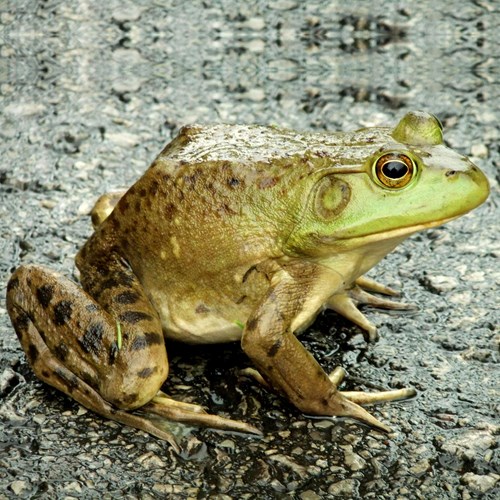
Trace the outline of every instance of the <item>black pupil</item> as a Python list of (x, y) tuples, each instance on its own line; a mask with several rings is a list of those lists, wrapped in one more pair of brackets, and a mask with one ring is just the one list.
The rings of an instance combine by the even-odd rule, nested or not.
[(403, 162), (395, 160), (391, 160), (393, 161), (389, 161), (383, 165), (382, 170), (383, 174), (388, 178), (393, 179), (399, 179), (403, 177), (407, 174), (408, 170), (408, 166)]

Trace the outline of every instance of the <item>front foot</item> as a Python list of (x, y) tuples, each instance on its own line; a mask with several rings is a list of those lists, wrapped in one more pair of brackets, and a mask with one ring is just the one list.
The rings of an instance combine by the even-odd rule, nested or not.
[[(337, 389), (346, 373), (341, 369), (337, 369), (329, 378), (314, 357), (308, 352), (295, 335), (292, 325), (298, 311), (302, 311), (306, 304), (303, 292), (304, 286), (311, 283), (304, 279), (319, 271), (308, 263), (296, 268), (290, 267), (278, 279), (272, 278), (275, 283), (247, 321), (242, 336), (242, 348), (252, 361), (262, 378), (271, 387), (283, 395), (305, 415), (351, 417), (385, 432), (390, 432), (389, 427), (379, 421), (359, 405), (367, 403), (405, 398), (414, 395), (414, 390), (393, 391), (376, 395), (361, 393), (342, 392)], [(255, 377), (255, 371), (246, 372)]]
[(339, 294), (332, 295), (327, 303), (327, 307), (335, 311), (350, 320), (364, 330), (364, 334), (366, 341), (372, 342), (378, 340), (377, 328), (366, 317), (357, 307), (361, 305), (367, 305), (378, 308), (394, 310), (415, 310), (416, 306), (412, 304), (403, 303), (376, 296), (368, 292), (374, 292), (391, 296), (400, 296), (399, 292), (395, 290), (366, 277), (361, 277), (356, 280), (351, 288)]
[[(335, 410), (330, 416), (348, 417), (353, 418), (379, 430), (385, 432), (391, 432), (391, 428), (381, 422), (359, 405), (368, 405), (410, 399), (416, 395), (416, 391), (412, 388), (408, 388), (370, 393), (359, 391), (338, 391), (337, 389), (345, 378), (346, 372), (342, 367), (337, 367), (328, 377), (333, 385), (334, 391), (327, 405)], [(256, 369), (252, 368), (248, 368), (241, 371), (243, 375), (249, 376), (262, 385), (267, 389), (271, 389), (268, 383)]]

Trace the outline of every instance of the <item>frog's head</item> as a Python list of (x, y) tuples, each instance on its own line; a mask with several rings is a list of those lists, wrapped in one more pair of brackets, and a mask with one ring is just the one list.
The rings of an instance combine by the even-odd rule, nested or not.
[(359, 150), (362, 144), (366, 155), (355, 154), (356, 161), (350, 161), (340, 165), (332, 161), (332, 165), (318, 171), (310, 190), (302, 218), (291, 234), (287, 244), (288, 250), (291, 254), (326, 255), (336, 249), (343, 250), (383, 242), (398, 242), (414, 232), (439, 225), (466, 213), (484, 202), (490, 192), (486, 177), (468, 158), (453, 151), (444, 145), (442, 125), (435, 116), (422, 112), (412, 112), (405, 115), (394, 129), (370, 129), (360, 130), (353, 136), (355, 140), (351, 147)]

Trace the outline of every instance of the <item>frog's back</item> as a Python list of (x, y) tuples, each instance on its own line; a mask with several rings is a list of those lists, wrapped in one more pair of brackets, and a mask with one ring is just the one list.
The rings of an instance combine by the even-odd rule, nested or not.
[[(333, 168), (361, 169), (368, 156), (390, 138), (390, 130), (383, 128), (371, 128), (348, 133), (300, 133), (275, 127), (252, 125), (185, 126), (173, 141), (168, 144), (142, 178), (131, 188), (118, 205), (110, 221), (122, 217), (128, 230), (124, 234), (132, 255), (127, 255), (130, 261), (137, 261), (137, 266), (143, 266), (142, 262), (160, 261), (185, 269), (192, 266), (191, 275), (219, 274), (228, 269), (241, 269), (240, 275), (258, 262), (283, 255), (285, 243), (301, 217), (312, 190), (325, 171)], [(156, 254), (144, 259), (144, 252)], [(133, 255), (137, 248), (141, 249), (141, 255)], [(216, 251), (221, 248), (226, 250), (221, 254)], [(156, 225), (150, 221), (161, 221)]]
[(390, 130), (386, 128), (371, 128), (345, 133), (319, 132), (298, 132), (272, 126), (216, 124), (218, 125), (194, 125), (183, 127), (176, 138), (164, 148), (159, 157), (188, 164), (215, 161), (227, 161), (245, 164), (250, 167), (261, 162), (268, 163), (292, 157), (313, 156), (333, 159), (340, 164), (350, 164), (364, 159), (371, 154), (378, 144), (382, 144), (390, 138)]
[(168, 217), (161, 222), (165, 232), (175, 237), (190, 256), (196, 253), (198, 248), (206, 248), (206, 242), (211, 241), (214, 247), (225, 247), (224, 267), (231, 261), (234, 266), (241, 257), (241, 248), (252, 254), (251, 261), (281, 255), (284, 243), (300, 218), (312, 190), (325, 170), (335, 167), (351, 169), (360, 168), (374, 149), (388, 140), (389, 130), (384, 128), (375, 128), (346, 133), (326, 133), (322, 132), (302, 133), (279, 128), (255, 125), (216, 125), (200, 126), (194, 125), (182, 128), (177, 137), (165, 147), (147, 172), (134, 188), (134, 192), (155, 192), (155, 197), (148, 197), (149, 206), (146, 219), (153, 220), (167, 213)]

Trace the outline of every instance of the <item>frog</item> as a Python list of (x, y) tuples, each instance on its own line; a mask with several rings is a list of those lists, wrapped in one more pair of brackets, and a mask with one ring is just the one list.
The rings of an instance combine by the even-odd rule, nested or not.
[(37, 377), (101, 416), (152, 434), (177, 446), (175, 436), (161, 423), (173, 420), (212, 428), (257, 434), (262, 431), (248, 423), (207, 412), (201, 405), (171, 399), (162, 389), (169, 371), (166, 343), (171, 340), (193, 345), (238, 342), (251, 363), (248, 373), (306, 415), (353, 418), (383, 432), (392, 430), (363, 406), (412, 397), (416, 390), (409, 388), (372, 392), (340, 390), (346, 371), (340, 367), (328, 374), (298, 338), (324, 309), (331, 309), (358, 325), (368, 341), (377, 340), (377, 330), (360, 309), (363, 305), (404, 310), (412, 307), (387, 297), (399, 295), (397, 291), (366, 277), (366, 273), (410, 235), (449, 222), (482, 204), (490, 194), (487, 178), (471, 160), (444, 145), (443, 126), (437, 117), (424, 111), (410, 111), (394, 126), (372, 126), (348, 132), (299, 132), (274, 126), (213, 124), (184, 126), (131, 188), (100, 197), (91, 213), (94, 231), (76, 256), (79, 284), (48, 268), (34, 264), (21, 265), (13, 273), (7, 285), (7, 309), (27, 359)]

